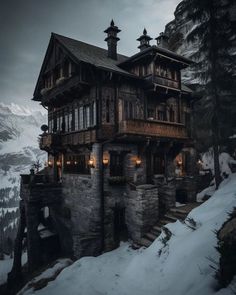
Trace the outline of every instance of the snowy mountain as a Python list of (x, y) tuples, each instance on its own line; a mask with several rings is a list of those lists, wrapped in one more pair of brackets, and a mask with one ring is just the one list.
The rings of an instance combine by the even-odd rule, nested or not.
[(3, 245), (4, 250), (10, 250), (15, 233), (18, 214), (19, 192), (20, 174), (24, 173), (28, 173), (33, 163), (39, 160), (43, 164), (46, 159), (46, 154), (39, 149), (37, 139), (40, 132), (40, 126), (46, 122), (46, 114), (38, 111), (16, 105), (16, 104), (7, 105), (0, 103), (0, 180), (0, 240), (1, 238), (0, 245)]
[[(129, 295), (133, 294), (140, 295), (173, 295), (200, 295), (234, 295), (236, 288), (236, 279), (226, 288), (220, 290), (214, 274), (219, 265), (219, 253), (216, 249), (217, 243), (216, 231), (218, 231), (229, 217), (229, 213), (233, 211), (236, 205), (236, 174), (232, 174), (221, 183), (220, 189), (216, 191), (210, 199), (190, 212), (184, 223), (179, 221), (166, 225), (167, 230), (163, 230), (161, 234), (148, 249), (132, 250), (128, 243), (124, 243), (117, 249), (97, 257), (85, 257), (78, 260), (66, 268), (55, 279), (59, 267), (63, 268), (63, 261), (60, 261), (27, 284), (17, 295), (27, 295), (34, 294), (39, 295), (58, 294), (58, 295), (67, 293), (71, 295), (77, 294), (86, 295), (104, 294), (115, 295)], [(47, 285), (39, 290), (39, 282), (43, 278)]]

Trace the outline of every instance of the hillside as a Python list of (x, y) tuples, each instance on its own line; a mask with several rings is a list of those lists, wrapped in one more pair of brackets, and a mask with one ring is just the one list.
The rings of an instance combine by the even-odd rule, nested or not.
[[(150, 295), (168, 295), (172, 294), (179, 295), (197, 295), (201, 294), (208, 295), (233, 295), (236, 282), (226, 289), (217, 290), (218, 286), (215, 277), (215, 268), (218, 268), (219, 255), (215, 248), (217, 244), (216, 232), (228, 218), (228, 214), (233, 210), (236, 205), (236, 174), (233, 174), (222, 183), (220, 189), (207, 201), (197, 208), (191, 211), (184, 223), (176, 222), (177, 223), (167, 225), (167, 229), (148, 249), (132, 250), (128, 244), (122, 244), (118, 249), (104, 254), (98, 257), (85, 257), (77, 261), (70, 266), (64, 269), (56, 279), (48, 284), (45, 288), (35, 291), (29, 285), (17, 294), (22, 295), (36, 294), (41, 295), (57, 294), (84, 295), (96, 295), (100, 294), (119, 295), (128, 295), (132, 294), (141, 295), (145, 294)], [(54, 269), (50, 269), (39, 277), (45, 277), (52, 275)], [(37, 278), (33, 280), (37, 282)]]
[(46, 115), (43, 113), (19, 106), (14, 104), (8, 105), (0, 104), (0, 188), (0, 244), (5, 252), (10, 252), (12, 248), (15, 235), (18, 215), (19, 192), (20, 178), (20, 174), (24, 173), (28, 173), (33, 163), (39, 160), (43, 164), (46, 159), (46, 154), (39, 149), (37, 139), (40, 132), (40, 126), (46, 122)]

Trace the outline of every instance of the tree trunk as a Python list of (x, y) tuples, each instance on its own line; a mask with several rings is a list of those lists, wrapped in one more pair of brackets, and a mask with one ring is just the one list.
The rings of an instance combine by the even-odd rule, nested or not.
[(215, 178), (216, 188), (217, 190), (221, 181), (220, 171), (219, 154), (219, 148), (217, 143), (214, 143), (213, 147), (214, 155), (214, 170)]

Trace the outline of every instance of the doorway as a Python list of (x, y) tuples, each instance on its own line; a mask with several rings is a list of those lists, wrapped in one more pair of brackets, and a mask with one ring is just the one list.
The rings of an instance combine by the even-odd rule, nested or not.
[(125, 221), (125, 208), (116, 207), (112, 210), (114, 210), (114, 241), (117, 247), (118, 246), (121, 241), (127, 241), (128, 237), (128, 233), (127, 228)]

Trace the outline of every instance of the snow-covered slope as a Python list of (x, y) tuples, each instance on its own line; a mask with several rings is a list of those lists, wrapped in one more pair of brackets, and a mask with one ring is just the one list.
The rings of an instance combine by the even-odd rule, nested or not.
[[(2, 239), (1, 244), (5, 244), (7, 237), (14, 238), (16, 222), (18, 213), (17, 210), (19, 199), (19, 189), (20, 173), (28, 173), (33, 163), (38, 160), (43, 164), (46, 158), (46, 154), (39, 150), (37, 137), (40, 133), (40, 126), (46, 123), (46, 113), (44, 113), (19, 106), (15, 104), (7, 105), (0, 103), (0, 222), (0, 231)], [(9, 244), (12, 243), (8, 241)]]
[(231, 174), (228, 179), (224, 180), (220, 188), (210, 199), (200, 206), (192, 211), (184, 223), (177, 222), (172, 224), (167, 225), (168, 231), (161, 234), (148, 249), (138, 250), (132, 250), (128, 244), (122, 244), (118, 249), (102, 255), (98, 257), (84, 257), (62, 271), (55, 281), (49, 282), (47, 286), (41, 290), (35, 291), (30, 287), (24, 289), (20, 294), (29, 295), (27, 294), (48, 295), (56, 294), (61, 295), (67, 294), (74, 295), (106, 295), (157, 295), (200, 295), (211, 295), (215, 294), (220, 295), (231, 295), (235, 294), (230, 287), (217, 292), (217, 283), (214, 277), (215, 271), (212, 267), (216, 267), (219, 260), (219, 255), (215, 248), (217, 244), (217, 240), (215, 231), (219, 230), (228, 217), (228, 213), (231, 212), (236, 205), (236, 174)]

